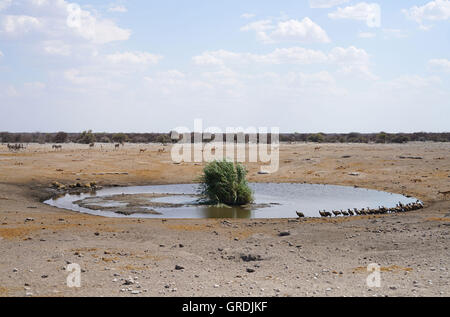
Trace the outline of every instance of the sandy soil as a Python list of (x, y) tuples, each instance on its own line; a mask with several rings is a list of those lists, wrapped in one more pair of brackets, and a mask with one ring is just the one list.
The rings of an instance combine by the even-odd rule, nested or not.
[[(248, 164), (250, 182), (300, 182), (357, 186), (411, 195), (426, 202), (426, 209), (405, 214), (328, 219), (252, 220), (166, 220), (112, 219), (85, 215), (48, 206), (40, 202), (52, 194), (49, 188), (53, 181), (69, 184), (95, 181), (102, 186), (180, 183), (190, 183), (199, 176), (202, 166), (194, 163), (173, 164), (168, 152), (158, 153), (160, 146), (128, 145), (116, 151), (108, 144), (91, 149), (83, 145), (64, 145), (63, 151), (51, 151), (51, 145), (32, 145), (20, 153), (9, 153), (4, 145), (0, 145), (0, 296), (429, 296), (450, 296), (450, 206), (449, 197), (439, 193), (450, 190), (450, 144), (436, 143), (413, 143), (404, 145), (372, 145), (326, 144), (317, 149), (315, 144), (280, 145), (281, 165), (279, 172), (271, 175), (259, 175), (257, 164)], [(69, 263), (78, 263), (82, 268), (80, 288), (70, 288), (65, 284), (68, 273), (65, 269)], [(372, 263), (381, 265), (381, 288), (366, 286), (367, 266)], [(281, 231), (289, 234), (280, 236)]]

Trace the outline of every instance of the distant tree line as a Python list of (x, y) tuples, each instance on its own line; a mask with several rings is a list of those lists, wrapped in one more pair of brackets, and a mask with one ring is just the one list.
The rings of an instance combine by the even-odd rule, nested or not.
[[(171, 139), (171, 133), (120, 133), (92, 132), (92, 130), (87, 130), (80, 133), (68, 133), (64, 132), (48, 133), (35, 132), (31, 133), (22, 133), (0, 132), (0, 143), (65, 143), (69, 142), (87, 144), (98, 142), (103, 143), (169, 143), (178, 142)], [(450, 133), (429, 133), (425, 132), (407, 133), (388, 133), (384, 132), (376, 133), (361, 133), (354, 132), (350, 133), (286, 133), (280, 134), (279, 138), (280, 142), (304, 142), (327, 143), (404, 143), (412, 141), (416, 141), (423, 142), (427, 141), (440, 142), (450, 142)], [(270, 133), (266, 138), (261, 138), (261, 135), (257, 135), (257, 142), (261, 142), (266, 139), (269, 144), (271, 141)], [(202, 138), (204, 142), (210, 142), (215, 139), (215, 135), (209, 135)], [(233, 135), (236, 142), (240, 139), (237, 135)], [(249, 142), (249, 136), (245, 135), (245, 142)], [(196, 137), (192, 132), (191, 137), (192, 142)], [(223, 136), (224, 141), (227, 136)]]
[(450, 142), (450, 133), (447, 132), (443, 133), (429, 133), (425, 132), (407, 133), (388, 133), (384, 132), (376, 133), (361, 133), (354, 132), (345, 134), (330, 133), (316, 133), (312, 134), (298, 133), (280, 134), (280, 141), (285, 142), (305, 142), (328, 143), (403, 143), (416, 141), (417, 142), (423, 142), (427, 141), (438, 142)]

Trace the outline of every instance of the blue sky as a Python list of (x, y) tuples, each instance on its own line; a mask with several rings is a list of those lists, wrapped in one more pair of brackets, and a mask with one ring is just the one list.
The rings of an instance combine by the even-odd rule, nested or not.
[(279, 127), (282, 132), (376, 132), (449, 131), (450, 103), (450, 0), (421, 1), (285, 0), (276, 1), (254, 0), (219, 0), (163, 1), (125, 0), (118, 1), (0, 0), (0, 130), (17, 131), (79, 131), (83, 130), (136, 132), (167, 131), (180, 126), (192, 127), (195, 118), (202, 118), (205, 126), (232, 127)]

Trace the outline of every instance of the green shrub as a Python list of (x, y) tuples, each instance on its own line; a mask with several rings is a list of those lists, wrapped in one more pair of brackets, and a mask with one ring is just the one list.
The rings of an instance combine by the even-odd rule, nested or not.
[(160, 135), (156, 138), (156, 142), (164, 144), (169, 143), (173, 142), (172, 141), (171, 137), (169, 135), (163, 134), (161, 135)]
[(379, 143), (386, 143), (388, 139), (388, 137), (387, 133), (383, 132), (381, 132), (376, 135), (376, 141), (374, 142)]
[(122, 143), (122, 144), (129, 141), (130, 140), (128, 136), (129, 135), (127, 135), (123, 133), (117, 133), (113, 135), (112, 138), (113, 141), (118, 143)]
[(307, 140), (308, 142), (321, 143), (324, 141), (324, 137), (322, 133), (318, 133), (316, 134), (312, 134), (308, 136)]
[(409, 139), (407, 136), (399, 134), (396, 135), (396, 136), (392, 138), (391, 142), (394, 143), (406, 143), (410, 140)]
[(200, 179), (201, 183), (201, 194), (214, 203), (220, 203), (232, 206), (243, 205), (253, 202), (253, 197), (252, 192), (248, 185), (246, 178), (246, 172), (245, 167), (238, 163), (237, 164), (223, 160), (225, 161), (214, 161), (209, 163), (204, 167), (203, 174)]
[(109, 137), (107, 136), (102, 136), (99, 140), (100, 143), (111, 143), (111, 141)]
[(93, 130), (89, 130), (87, 131), (83, 131), (79, 137), (77, 141), (79, 143), (86, 144), (90, 144), (95, 142), (96, 140), (95, 136), (92, 131)]
[(65, 143), (68, 137), (67, 133), (63, 132), (59, 132), (54, 136), (53, 141), (53, 142), (58, 143)]

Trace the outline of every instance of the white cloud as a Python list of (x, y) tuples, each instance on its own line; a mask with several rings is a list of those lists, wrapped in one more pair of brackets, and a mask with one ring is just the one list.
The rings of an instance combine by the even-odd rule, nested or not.
[(372, 27), (381, 27), (381, 8), (377, 3), (373, 3), (369, 4), (364, 2), (362, 2), (352, 6), (348, 6), (344, 8), (339, 8), (334, 12), (328, 14), (329, 18), (334, 19), (348, 19), (362, 21), (366, 22), (367, 26)]
[(446, 59), (433, 59), (428, 62), (428, 67), (432, 70), (440, 71), (450, 73), (450, 60)]
[(256, 16), (255, 14), (249, 13), (245, 13), (241, 15), (241, 18), (248, 19), (250, 19)]
[(35, 82), (30, 82), (24, 83), (24, 87), (25, 89), (37, 91), (42, 90), (46, 88), (46, 84), (41, 82), (37, 82), (39, 81)]
[(312, 8), (330, 8), (335, 6), (338, 5), (349, 2), (351, 0), (309, 0), (310, 6)]
[(126, 13), (128, 11), (126, 7), (121, 5), (115, 5), (117, 6), (113, 6), (109, 8), (108, 7), (108, 11), (113, 12)]
[(269, 19), (267, 20), (261, 20), (253, 22), (250, 23), (242, 27), (241, 26), (241, 31), (252, 31), (261, 32), (275, 28), (274, 27), (272, 22), (273, 21)]
[(0, 0), (0, 11), (1, 11), (7, 8), (12, 4), (12, 0)]
[(256, 56), (254, 54), (253, 60), (271, 64), (282, 64), (286, 63), (303, 64), (323, 63), (327, 60), (327, 56), (322, 52), (317, 50), (307, 49), (300, 47), (294, 47), (292, 48), (279, 48), (275, 49), (272, 53), (266, 55)]
[(289, 40), (303, 42), (314, 42), (327, 43), (331, 41), (328, 36), (324, 30), (310, 19), (307, 17), (301, 21), (295, 20), (290, 20), (283, 22), (279, 22), (277, 27), (271, 35), (272, 38), (280, 40)]
[(278, 22), (276, 25), (270, 20), (262, 20), (253, 22), (246, 25), (241, 28), (241, 31), (255, 31), (259, 40), (265, 43), (271, 43), (285, 41), (307, 43), (312, 43), (316, 42), (321, 43), (328, 43), (330, 40), (327, 34), (319, 25), (314, 23), (310, 18), (306, 17), (301, 21), (293, 19)]
[(287, 78), (290, 83), (296, 85), (303, 90), (314, 91), (320, 91), (324, 88), (328, 88), (332, 91), (335, 90), (336, 82), (334, 78), (330, 73), (326, 71), (321, 72), (308, 74), (309, 73), (296, 73), (292, 72), (287, 75)]
[(8, 85), (5, 90), (4, 93), (8, 96), (12, 97), (16, 97), (19, 96), (19, 92), (18, 91), (14, 85)]
[(393, 90), (406, 90), (413, 91), (416, 89), (430, 88), (434, 88), (442, 82), (440, 78), (435, 76), (429, 77), (424, 77), (417, 75), (404, 75), (382, 84), (389, 88)]
[(113, 21), (106, 19), (99, 19), (95, 17), (88, 11), (82, 9), (77, 3), (69, 3), (66, 8), (68, 15), (66, 21), (68, 27), (71, 28), (81, 36), (86, 39), (98, 44), (102, 44), (110, 42), (127, 40), (131, 36), (131, 31), (118, 27)]
[(195, 64), (200, 65), (213, 65), (220, 66), (224, 65), (226, 61), (237, 60), (243, 62), (243, 54), (239, 53), (236, 53), (224, 50), (219, 50), (215, 51), (207, 51), (199, 55), (192, 58)]
[(218, 66), (224, 68), (234, 65), (251, 64), (251, 63), (272, 65), (287, 64), (296, 64), (303, 65), (314, 64), (333, 65), (337, 67), (339, 72), (345, 74), (353, 74), (368, 80), (375, 80), (379, 78), (370, 72), (370, 56), (365, 50), (351, 46), (347, 48), (335, 47), (327, 54), (319, 50), (306, 49), (301, 47), (283, 48), (278, 48), (270, 53), (266, 54), (238, 53), (224, 50), (212, 51), (207, 51), (200, 55), (193, 57), (193, 62), (198, 65), (207, 66)]
[(109, 62), (116, 64), (126, 63), (137, 64), (157, 64), (162, 57), (160, 55), (156, 55), (145, 52), (135, 51), (137, 52), (132, 52), (116, 53), (107, 55), (106, 58)]
[(36, 6), (39, 6), (48, 5), (50, 0), (31, 0), (31, 3)]
[(368, 53), (363, 49), (359, 49), (353, 46), (347, 48), (337, 47), (332, 50), (329, 55), (329, 60), (340, 67), (339, 70), (341, 73), (348, 74), (355, 74), (365, 79), (372, 80), (376, 80), (379, 78), (373, 74), (370, 70), (370, 57)]
[(212, 51), (208, 51), (198, 56), (193, 57), (194, 63), (198, 65), (213, 65), (224, 66), (231, 63), (238, 64), (258, 63), (267, 64), (286, 64), (290, 63), (295, 64), (302, 64), (325, 63), (328, 58), (323, 52), (315, 50), (302, 48), (303, 47), (295, 47), (291, 48), (276, 48), (273, 52), (266, 54), (237, 53), (224, 50)]
[(368, 32), (359, 32), (358, 35), (359, 38), (372, 38), (376, 37), (376, 33)]
[(70, 82), (77, 85), (85, 85), (89, 84), (90, 85), (98, 83), (100, 79), (93, 76), (91, 76), (83, 75), (81, 71), (78, 69), (70, 69), (64, 72), (64, 78)]
[(383, 29), (383, 33), (386, 39), (387, 38), (395, 38), (397, 39), (409, 37), (406, 31), (399, 29)]
[(46, 41), (44, 42), (43, 43), (43, 49), (46, 54), (51, 55), (67, 56), (71, 55), (71, 46), (61, 41)]
[(431, 26), (426, 26), (422, 23), (426, 20), (431, 21), (435, 21), (446, 20), (450, 18), (450, 0), (435, 0), (428, 3), (420, 7), (414, 6), (409, 9), (402, 10), (403, 13), (409, 18), (419, 23), (421, 28), (425, 30), (429, 30)]
[(39, 19), (35, 17), (24, 15), (7, 15), (3, 17), (2, 24), (2, 31), (8, 34), (15, 34), (26, 33), (34, 29), (39, 29), (42, 25)]
[(10, 34), (21, 34), (36, 30), (40, 36), (39, 39), (68, 41), (72, 43), (74, 40), (83, 39), (95, 44), (102, 44), (117, 41), (127, 40), (131, 36), (131, 31), (119, 27), (111, 20), (101, 17), (94, 11), (89, 11), (89, 9), (83, 9), (76, 3), (70, 3), (64, 0), (23, 0), (14, 3), (14, 12), (21, 12), (21, 15), (14, 15), (8, 14), (1, 17), (0, 25), (3, 33)]

